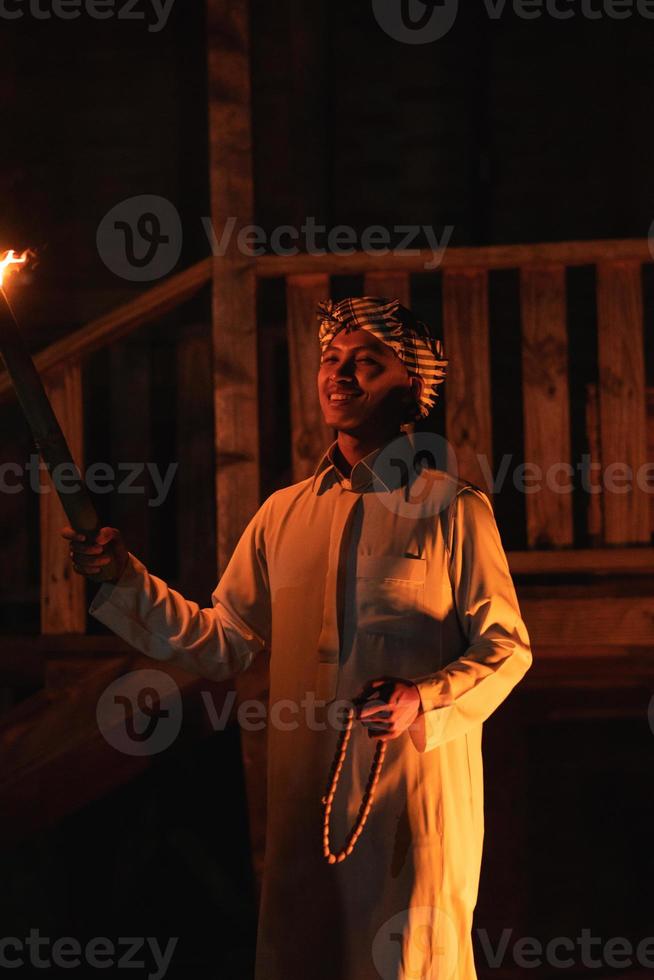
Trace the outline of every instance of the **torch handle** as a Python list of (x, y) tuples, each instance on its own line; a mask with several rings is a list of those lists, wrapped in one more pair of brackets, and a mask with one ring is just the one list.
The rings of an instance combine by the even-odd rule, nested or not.
[[(93, 542), (101, 526), (97, 513), (71, 453), (37, 370), (25, 344), (4, 291), (0, 289), (0, 351), (38, 451), (47, 467), (54, 486), (71, 527), (78, 533), (86, 535), (88, 543)], [(113, 578), (116, 570), (113, 560), (111, 564), (104, 566), (102, 577), (92, 577), (96, 580)], [(65, 487), (62, 478), (64, 466), (67, 470)]]

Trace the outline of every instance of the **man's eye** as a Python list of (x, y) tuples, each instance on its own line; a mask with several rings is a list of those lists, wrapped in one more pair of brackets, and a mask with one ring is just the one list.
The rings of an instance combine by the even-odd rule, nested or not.
[(374, 359), (370, 358), (366, 358), (364, 357), (359, 359), (358, 358), (357, 363), (368, 363), (375, 364), (377, 363)]

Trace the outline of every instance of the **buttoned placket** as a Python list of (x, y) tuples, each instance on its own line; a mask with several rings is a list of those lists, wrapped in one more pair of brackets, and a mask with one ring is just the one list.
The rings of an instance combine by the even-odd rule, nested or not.
[[(318, 644), (318, 660), (316, 684), (316, 698), (327, 702), (335, 698), (338, 686), (342, 636), (339, 629), (340, 615), (340, 603), (344, 601), (344, 588), (339, 589), (339, 585), (344, 585), (351, 528), (356, 507), (365, 491), (374, 483), (372, 464), (378, 454), (377, 450), (355, 464), (348, 478), (338, 469), (332, 456), (337, 443), (333, 443), (327, 451), (317, 469), (314, 481), (323, 473), (323, 479), (331, 477), (334, 481), (330, 491), (338, 494), (333, 509), (330, 531), (328, 565), (326, 574), (321, 629)], [(389, 490), (388, 486), (377, 476), (379, 490)], [(329, 469), (325, 472), (325, 466), (330, 464)]]
[(316, 699), (329, 702), (335, 698), (338, 684), (341, 636), (339, 629), (339, 603), (343, 601), (342, 590), (339, 590), (339, 576), (343, 575), (346, 568), (351, 525), (355, 510), (361, 499), (361, 493), (350, 489), (341, 482), (333, 488), (338, 495), (335, 502), (330, 530), (328, 566), (326, 576), (321, 630), (318, 643), (318, 665)]

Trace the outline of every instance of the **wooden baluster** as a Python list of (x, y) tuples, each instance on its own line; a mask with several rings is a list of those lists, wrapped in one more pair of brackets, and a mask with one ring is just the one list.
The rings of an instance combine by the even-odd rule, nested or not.
[[(84, 578), (75, 573), (70, 562), (68, 544), (61, 538), (61, 528), (69, 523), (49, 477), (41, 470), (40, 480), (43, 491), (40, 496), (41, 632), (50, 634), (69, 633), (84, 633), (86, 628), (86, 591)], [(43, 378), (44, 386), (77, 466), (83, 471), (83, 411), (81, 369), (78, 360), (69, 360)]]
[(328, 446), (334, 439), (333, 429), (325, 425), (319, 402), (317, 388), (317, 376), (320, 360), (316, 311), (317, 303), (329, 297), (329, 278), (323, 274), (304, 276), (290, 276), (287, 281), (287, 320), (289, 355), (289, 383), (290, 389), (293, 481), (301, 481), (312, 474), (318, 461)]
[(492, 433), (488, 315), (488, 283), (486, 270), (475, 269), (443, 273), (443, 314), (445, 355), (449, 359), (446, 400), (446, 431), (448, 441), (456, 453), (459, 475), (492, 494), (492, 487), (488, 486), (477, 456), (485, 457), (488, 473), (492, 472)]
[[(605, 542), (612, 543), (650, 542), (649, 499), (645, 491), (637, 485), (637, 472), (647, 461), (644, 353), (643, 344), (643, 312), (641, 266), (639, 262), (608, 262), (597, 265), (599, 405), (602, 472), (602, 504)], [(616, 487), (629, 487), (628, 492), (613, 492), (603, 484), (614, 479)], [(609, 469), (612, 464), (618, 464), (613, 472)]]
[(528, 547), (554, 547), (571, 545), (573, 540), (572, 491), (557, 491), (556, 486), (572, 486), (572, 475), (556, 467), (571, 466), (565, 280), (565, 268), (561, 264), (547, 267), (526, 267), (521, 269), (520, 284), (522, 338), (522, 384), (525, 450), (525, 462), (537, 465), (542, 473), (538, 492), (525, 494)]

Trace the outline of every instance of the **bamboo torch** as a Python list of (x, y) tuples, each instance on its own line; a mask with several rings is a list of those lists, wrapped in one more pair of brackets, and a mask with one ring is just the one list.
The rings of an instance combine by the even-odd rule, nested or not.
[[(100, 528), (98, 515), (72, 456), (36, 368), (27, 348), (7, 296), (4, 281), (7, 272), (21, 267), (28, 261), (28, 251), (18, 255), (11, 249), (0, 258), (0, 351), (37, 449), (47, 468), (71, 527), (77, 532), (85, 535), (88, 543), (92, 543)], [(115, 567), (113, 561), (103, 567), (102, 572), (90, 577), (99, 580), (114, 577)], [(57, 484), (57, 474), (66, 466), (67, 472), (66, 493), (61, 493)]]

